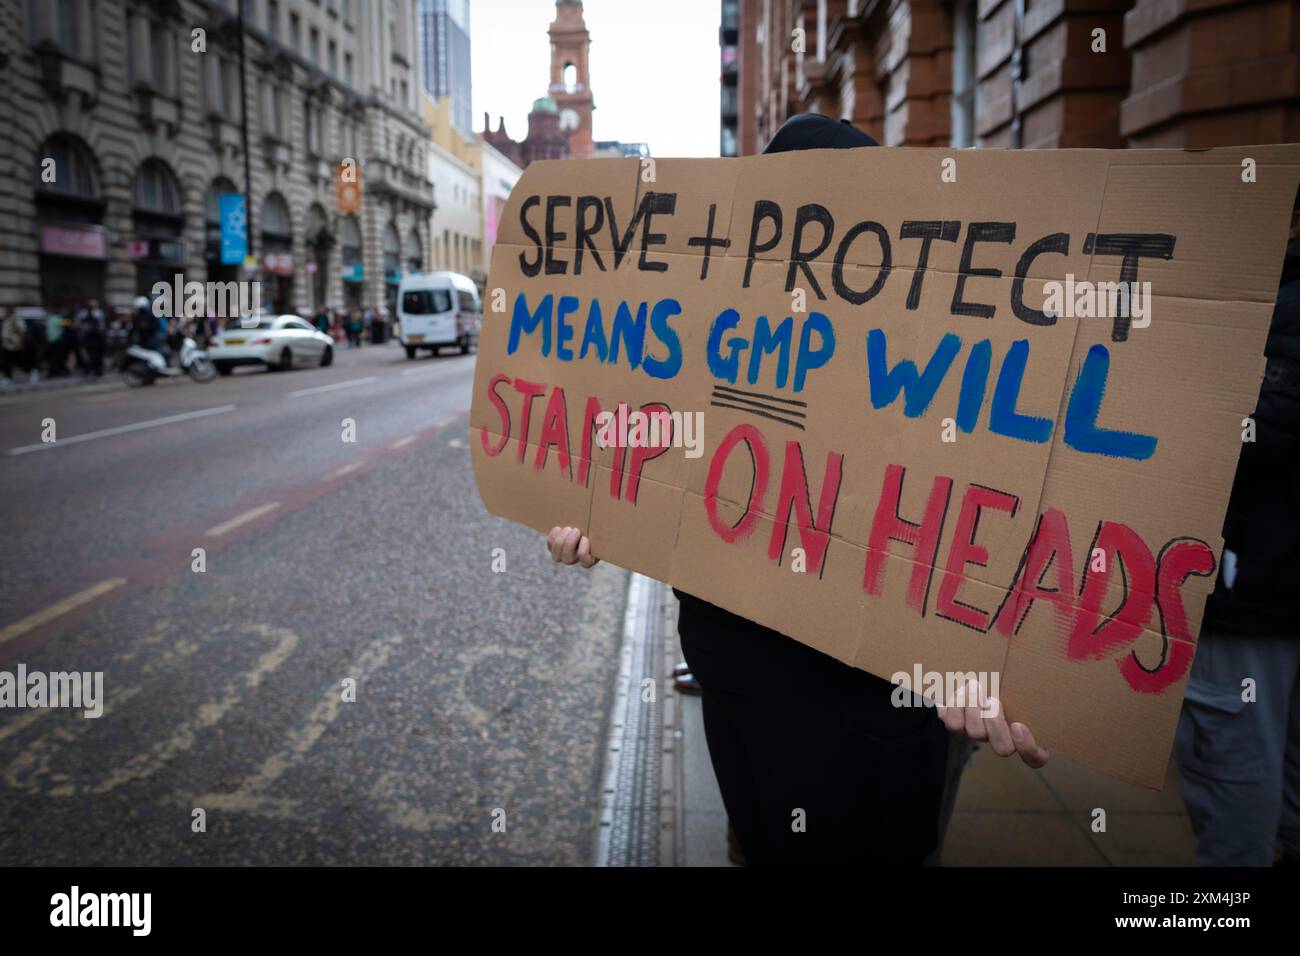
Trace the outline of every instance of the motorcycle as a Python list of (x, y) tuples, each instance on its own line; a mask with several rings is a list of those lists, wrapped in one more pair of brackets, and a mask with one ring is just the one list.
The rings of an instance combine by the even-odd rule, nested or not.
[(122, 373), (127, 386), (138, 387), (152, 384), (160, 377), (176, 377), (186, 372), (195, 382), (204, 383), (212, 381), (218, 374), (206, 351), (199, 348), (193, 339), (186, 337), (181, 347), (178, 367), (171, 366), (161, 352), (138, 345), (132, 345), (126, 351), (126, 358)]

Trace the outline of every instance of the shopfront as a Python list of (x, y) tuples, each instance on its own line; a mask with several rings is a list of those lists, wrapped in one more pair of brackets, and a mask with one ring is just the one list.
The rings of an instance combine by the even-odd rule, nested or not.
[(212, 182), (207, 192), (205, 206), (205, 244), (204, 253), (208, 281), (221, 282), (236, 281), (240, 279), (240, 262), (222, 263), (222, 233), (221, 196), (236, 194), (240, 191), (231, 180), (220, 176)]
[(102, 224), (104, 206), (96, 164), (86, 143), (69, 134), (55, 134), (42, 143), (35, 173), (35, 201), (38, 236), (41, 306), (61, 312), (72, 312), (90, 299), (105, 302), (105, 273), (109, 250), (108, 235)]
[(169, 167), (160, 159), (148, 159), (138, 168), (133, 185), (133, 235), (128, 241), (128, 255), (136, 268), (136, 295), (150, 296), (155, 283), (162, 282), (171, 285), (177, 273), (183, 273), (186, 262), (186, 249), (183, 237), (184, 222), (179, 181)]
[(339, 236), (343, 291), (345, 309), (360, 308), (363, 301), (364, 279), (362, 233), (355, 216), (347, 215), (339, 219)]
[(292, 227), (288, 204), (280, 193), (272, 192), (267, 197), (263, 205), (261, 221), (261, 260), (263, 308), (275, 315), (286, 314), (294, 310), (293, 284), (294, 280), (294, 268)]
[(314, 315), (318, 310), (332, 307), (329, 297), (330, 287), (330, 253), (336, 241), (330, 230), (324, 209), (318, 204), (313, 204), (308, 211), (306, 234), (306, 260), (305, 269), (311, 293), (310, 302)]

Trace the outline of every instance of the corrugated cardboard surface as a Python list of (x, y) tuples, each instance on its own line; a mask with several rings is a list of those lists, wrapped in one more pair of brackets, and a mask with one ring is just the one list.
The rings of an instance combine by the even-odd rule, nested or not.
[[(1262, 356), (1300, 169), (1300, 146), (1262, 146), (1198, 151), (963, 151), (886, 148), (798, 153), (733, 160), (657, 160), (652, 183), (637, 160), (539, 162), (529, 167), (506, 206), (489, 279), (470, 424), (476, 480), (489, 510), (543, 531), (560, 524), (581, 527), (600, 557), (672, 584), (871, 672), (998, 672), (1008, 718), (1028, 723), (1042, 744), (1127, 781), (1160, 786), (1212, 572), (1185, 560), (1198, 541), (1218, 559), (1223, 518), (1241, 444), (1242, 419), (1253, 411), (1263, 369)], [(1160, 234), (1175, 237), (1171, 258), (1141, 258), (1136, 279), (1151, 284), (1151, 323), (1116, 341), (1113, 319), (1060, 317), (1052, 325), (1023, 322), (1011, 307), (1016, 265), (1032, 242), (1067, 233), (1069, 248), (1035, 257), (1020, 285), (1026, 307), (1040, 308), (1048, 281), (1119, 282), (1121, 257), (1088, 247), (1088, 235)], [(835, 355), (798, 389), (778, 382), (771, 355), (750, 384), (746, 351), (735, 383), (716, 378), (707, 361), (710, 326), (726, 308), (740, 313), (736, 334), (752, 336), (756, 319), (793, 320), (793, 347), (809, 312), (822, 312), (835, 330)], [(585, 440), (589, 399), (605, 410), (661, 403), (676, 412), (704, 412), (704, 454), (692, 460), (677, 446), (645, 462), (632, 504), (627, 470), (632, 453)], [(619, 304), (650, 309), (666, 298), (681, 305), (667, 321), (681, 342), (682, 369), (670, 379), (580, 353), (593, 299), (599, 302), (607, 339)], [(1079, 369), (1100, 346), (1110, 362), (1097, 427), (1156, 436), (1155, 453), (1142, 459), (1083, 451), (1064, 442), (1065, 422)], [(962, 346), (924, 414), (905, 416), (902, 399), (874, 408), (866, 354), (872, 329), (884, 336), (888, 368), (909, 359), (923, 370), (945, 335), (957, 335)], [(805, 545), (796, 509), (778, 509), (778, 493), (796, 441), (815, 523), (828, 462), (839, 460), (841, 480), (822, 565), (796, 574), (791, 549)], [(1052, 421), (1050, 441), (1025, 441), (990, 431), (991, 405), (1005, 355), (1022, 346), (1029, 350), (1014, 411)], [(902, 467), (897, 516), (918, 524), (933, 494), (941, 523), (933, 559), (912, 543), (871, 537), (891, 466)], [(576, 297), (568, 362), (557, 357), (560, 329), (552, 314), (549, 350), (538, 327), (508, 353), (512, 317), (520, 295), (532, 311), (545, 296)], [(798, 209), (815, 203), (834, 216), (832, 239), (794, 278), (808, 312), (794, 312), (786, 278)], [(988, 340), (990, 372), (974, 429), (943, 441), (943, 419), (955, 416), (966, 361), (981, 340)], [(993, 308), (993, 315), (952, 313), (970, 223), (1015, 223), (1012, 240), (975, 242), (961, 298)], [(958, 222), (955, 241), (932, 240), (915, 308), (907, 307), (923, 242), (899, 236), (904, 220)], [(1084, 589), (1102, 522), (1124, 525), (1141, 542), (1102, 548), (1110, 572), (1104, 590)], [(784, 231), (778, 245), (747, 259), (758, 202), (779, 206)], [(710, 519), (708, 479), (715, 452), (736, 427), (746, 435), (722, 467)], [(890, 242), (890, 272), (871, 301), (853, 305), (835, 287), (863, 291), (878, 279), (884, 257), (878, 231)], [(986, 508), (960, 529), (964, 500), (997, 493), (1015, 508)], [(1094, 641), (1096, 628), (1128, 613), (1136, 618), (1124, 639)], [(949, 552), (972, 540), (988, 553), (949, 574)], [(985, 623), (971, 627), (942, 613), (954, 600)], [(864, 226), (836, 271), (832, 257), (846, 232)], [(628, 228), (644, 202), (674, 207)], [(579, 208), (589, 228), (577, 276)], [(648, 333), (646, 355), (665, 359), (667, 347)], [(803, 248), (816, 247), (822, 225), (806, 226)], [(942, 181), (942, 162), (956, 159), (956, 182)], [(710, 214), (716, 240), (702, 275)], [(1143, 568), (1142, 545), (1167, 573)], [(876, 594), (865, 589), (868, 564), (876, 566)], [(746, 533), (729, 541), (718, 531), (738, 524)], [(735, 409), (715, 387), (742, 393)], [(1254, 160), (1254, 181), (1243, 181), (1244, 159)], [(762, 220), (757, 238), (772, 236), (772, 221)], [(765, 457), (766, 488), (755, 485)]]

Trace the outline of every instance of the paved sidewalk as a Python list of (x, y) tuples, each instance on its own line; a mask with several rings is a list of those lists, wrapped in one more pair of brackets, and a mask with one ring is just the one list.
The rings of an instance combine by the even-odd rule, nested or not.
[[(1015, 758), (1002, 759), (985, 748), (976, 751), (963, 775), (941, 862), (946, 866), (1195, 866), (1193, 837), (1172, 763), (1163, 792), (1154, 792), (1117, 782), (1058, 755), (1041, 771), (1034, 771)], [(677, 756), (681, 795), (677, 823), (679, 846), (676, 864), (690, 866), (728, 866), (725, 813), (704, 740), (701, 700), (694, 696), (678, 696), (680, 718)], [(665, 660), (681, 660), (676, 635), (676, 603), (669, 590), (664, 588), (671, 611), (663, 617)], [(1105, 832), (1093, 832), (1097, 809), (1105, 811)], [(671, 662), (665, 684), (671, 688)]]
[[(59, 392), (71, 389), (83, 390), (90, 393), (118, 389), (123, 389), (127, 387), (117, 371), (107, 371), (100, 377), (87, 377), (77, 373), (52, 378), (44, 377), (33, 383), (26, 375), (10, 380), (0, 379), (0, 399), (11, 396)], [(159, 384), (169, 383), (172, 379), (160, 379)]]

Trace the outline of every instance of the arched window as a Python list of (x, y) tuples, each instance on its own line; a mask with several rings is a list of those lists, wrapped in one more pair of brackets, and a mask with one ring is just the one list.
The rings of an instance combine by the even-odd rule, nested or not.
[(263, 207), (263, 217), (261, 227), (263, 233), (268, 233), (276, 236), (288, 238), (292, 236), (292, 224), (288, 205), (283, 196), (277, 192), (272, 192), (266, 196)]
[(571, 93), (578, 90), (578, 81), (577, 77), (578, 73), (576, 65), (571, 62), (567, 62), (564, 67), (563, 72), (563, 83), (566, 91)]
[(383, 235), (383, 250), (385, 257), (392, 256), (396, 257), (400, 255), (400, 240), (397, 230), (394, 225), (390, 222), (385, 228)]
[[(38, 152), (34, 174), (37, 189), (71, 198), (96, 200), (100, 198), (99, 181), (92, 153), (83, 141), (71, 134), (59, 133), (46, 139)], [(52, 160), (52, 164), (45, 161)]]
[(205, 199), (205, 221), (210, 225), (220, 226), (220, 215), (219, 198), (221, 194), (238, 193), (239, 189), (232, 181), (225, 177), (217, 177), (211, 183)]
[(309, 243), (316, 243), (329, 238), (329, 229), (328, 220), (324, 209), (320, 203), (314, 203), (308, 208), (306, 230), (305, 234)]
[(178, 216), (182, 214), (180, 185), (174, 174), (165, 163), (157, 159), (149, 159), (142, 163), (137, 173), (133, 185), (133, 204), (138, 211), (159, 215)]

